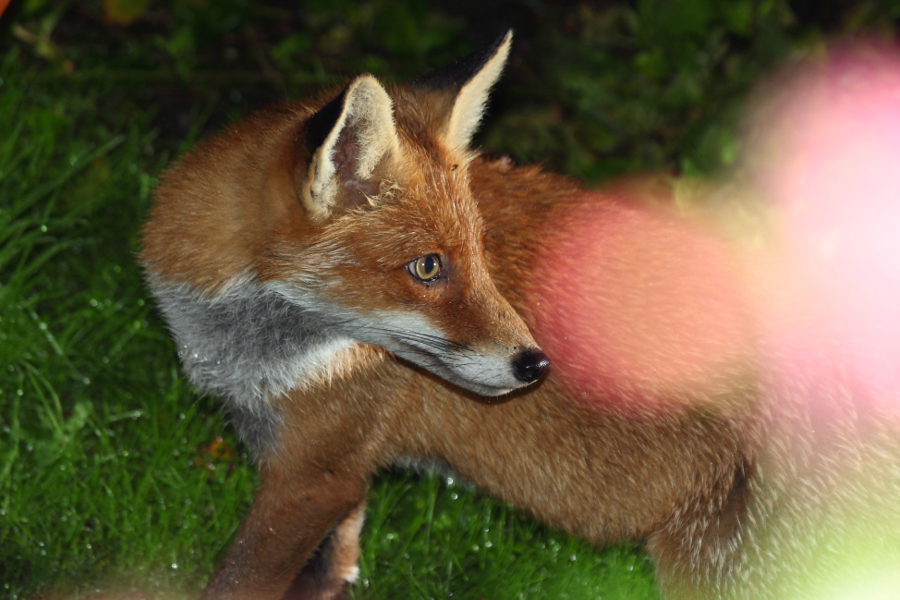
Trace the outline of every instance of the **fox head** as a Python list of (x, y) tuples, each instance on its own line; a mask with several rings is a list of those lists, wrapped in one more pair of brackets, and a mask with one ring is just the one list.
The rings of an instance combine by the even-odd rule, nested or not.
[(439, 71), (410, 85), (386, 87), (371, 75), (360, 75), (324, 105), (313, 110), (299, 128), (288, 173), (296, 206), (264, 248), (258, 270), (260, 281), (291, 302), (317, 315), (322, 328), (356, 341), (379, 346), (457, 385), (484, 396), (498, 396), (539, 379), (549, 364), (522, 320), (497, 290), (488, 271), (482, 244), (483, 224), (469, 184), (468, 167), (474, 156), (469, 144), (485, 108), (489, 90), (500, 75), (509, 51), (512, 33), (507, 33), (486, 52), (460, 62), (454, 69)]

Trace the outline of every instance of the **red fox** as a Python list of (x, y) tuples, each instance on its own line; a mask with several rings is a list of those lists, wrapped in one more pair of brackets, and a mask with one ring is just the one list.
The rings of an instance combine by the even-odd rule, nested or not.
[[(186, 373), (196, 386), (223, 397), (236, 427), (258, 462), (260, 481), (252, 507), (202, 598), (282, 598), (289, 588), (313, 598), (336, 598), (357, 576), (358, 543), (370, 478), (382, 466), (415, 462), (444, 464), (484, 490), (558, 527), (598, 544), (619, 540), (645, 540), (662, 590), (668, 598), (782, 598), (804, 591), (805, 579), (828, 575), (845, 539), (816, 539), (821, 523), (897, 497), (897, 441), (888, 440), (871, 453), (851, 441), (818, 455), (808, 429), (772, 437), (781, 418), (810, 422), (791, 396), (774, 406), (764, 400), (758, 325), (739, 248), (680, 217), (618, 196), (589, 193), (567, 178), (480, 157), (469, 145), (510, 50), (509, 32), (486, 51), (406, 85), (385, 85), (367, 74), (316, 101), (282, 105), (240, 123), (199, 146), (165, 173), (143, 233), (142, 261), (146, 277), (176, 340)], [(825, 499), (840, 494), (827, 467), (840, 462), (863, 478), (868, 460), (882, 467), (875, 498), (859, 493), (837, 510)]]

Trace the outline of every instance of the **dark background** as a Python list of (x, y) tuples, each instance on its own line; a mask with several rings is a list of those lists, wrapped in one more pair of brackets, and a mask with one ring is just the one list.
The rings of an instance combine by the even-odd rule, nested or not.
[(824, 40), (861, 34), (892, 37), (900, 14), (898, 1), (729, 0), (642, 0), (634, 2), (460, 1), (455, 2), (318, 0), (306, 2), (257, 2), (250, 0), (126, 0), (84, 1), (14, 0), (2, 22), (4, 43), (19, 46), (23, 60), (73, 86), (101, 83), (111, 86), (104, 111), (149, 110), (162, 140), (192, 137), (283, 97), (299, 97), (365, 70), (395, 81), (413, 77), (457, 58), (512, 26), (516, 34), (511, 64), (494, 97), (493, 114), (479, 140), (489, 151), (505, 153), (522, 162), (538, 161), (591, 181), (625, 172), (650, 168), (684, 172), (710, 172), (734, 161), (733, 123), (739, 100), (760, 75), (782, 61), (821, 51)]

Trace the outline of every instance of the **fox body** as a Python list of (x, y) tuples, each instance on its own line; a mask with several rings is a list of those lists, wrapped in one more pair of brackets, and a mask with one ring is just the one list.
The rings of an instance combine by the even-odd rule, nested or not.
[[(195, 384), (224, 398), (236, 426), (258, 460), (260, 479), (255, 501), (203, 598), (280, 598), (291, 587), (312, 597), (336, 597), (356, 576), (357, 547), (369, 478), (381, 467), (418, 461), (443, 463), (478, 486), (550, 523), (596, 543), (646, 539), (662, 588), (670, 597), (781, 597), (785, 575), (803, 568), (797, 546), (816, 526), (799, 527), (772, 507), (788, 505), (788, 516), (816, 509), (826, 486), (815, 452), (786, 432), (774, 442), (809, 468), (788, 470), (764, 458), (776, 423), (795, 409), (802, 421), (803, 403), (781, 402), (777, 411), (764, 401), (759, 373), (758, 325), (750, 315), (754, 294), (744, 289), (743, 265), (729, 244), (670, 214), (617, 197), (586, 193), (570, 180), (531, 168), (487, 161), (468, 149), (490, 89), (502, 70), (510, 44), (509, 34), (486, 52), (407, 86), (386, 86), (366, 75), (315, 102), (285, 105), (248, 119), (201, 145), (166, 173), (145, 230), (141, 257), (151, 287), (176, 339), (185, 370)], [(602, 360), (582, 362), (578, 331), (586, 320), (604, 323), (601, 338), (589, 338)], [(582, 297), (593, 295), (587, 310), (573, 315), (559, 309), (565, 296)], [(578, 243), (584, 222), (601, 224), (590, 249)], [(701, 307), (686, 328), (680, 306)], [(557, 363), (542, 380), (548, 364), (543, 348)]]

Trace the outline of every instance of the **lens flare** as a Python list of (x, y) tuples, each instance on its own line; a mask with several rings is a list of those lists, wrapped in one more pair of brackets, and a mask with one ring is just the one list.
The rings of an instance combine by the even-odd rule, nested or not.
[(803, 64), (782, 75), (759, 95), (765, 99), (748, 121), (754, 134), (748, 144), (747, 172), (758, 195), (769, 202), (773, 219), (772, 244), (761, 263), (756, 311), (761, 333), (764, 392), (761, 409), (768, 424), (760, 458), (759, 501), (780, 507), (766, 515), (767, 523), (756, 529), (779, 532), (761, 538), (761, 555), (776, 555), (794, 540), (794, 572), (804, 574), (783, 598), (820, 598), (893, 597), (897, 591), (896, 565), (900, 564), (900, 510), (895, 502), (900, 492), (900, 93), (900, 59), (895, 52), (871, 45), (841, 48), (814, 65)]
[[(733, 559), (742, 578), (738, 597), (819, 598), (878, 597), (881, 584), (897, 589), (896, 565), (900, 564), (900, 283), (900, 54), (884, 47), (862, 45), (835, 50), (817, 62), (799, 64), (763, 87), (749, 116), (744, 161), (728, 187), (757, 200), (755, 223), (745, 229), (741, 220), (698, 218), (657, 186), (646, 182), (585, 195), (546, 217), (548, 233), (531, 284), (535, 336), (549, 356), (558, 380), (591, 408), (653, 418), (704, 403), (703, 410), (718, 411), (747, 437), (746, 449), (752, 468), (741, 546)], [(700, 198), (694, 204), (716, 205)]]
[(843, 373), (828, 372), (826, 381), (839, 376), (853, 386), (857, 400), (895, 419), (900, 415), (900, 227), (900, 61), (895, 54), (869, 47), (843, 49), (813, 68), (795, 69), (778, 81), (792, 80), (792, 85), (769, 88), (769, 100), (750, 121), (754, 129), (766, 131), (750, 144), (748, 168), (761, 195), (775, 206), (780, 244), (779, 251), (788, 278), (801, 281), (805, 316), (776, 314), (775, 322), (806, 323), (771, 333), (774, 346), (799, 360), (799, 365), (784, 365), (786, 373), (796, 368), (832, 370), (839, 364)]
[(553, 367), (576, 394), (598, 408), (642, 414), (675, 409), (699, 398), (715, 396), (727, 379), (738, 376), (747, 360), (750, 321), (735, 253), (721, 236), (713, 235), (709, 228), (664, 206), (672, 188), (652, 179), (625, 182), (603, 193), (587, 193), (550, 219), (549, 234), (541, 260), (535, 267), (536, 339), (553, 360)]

